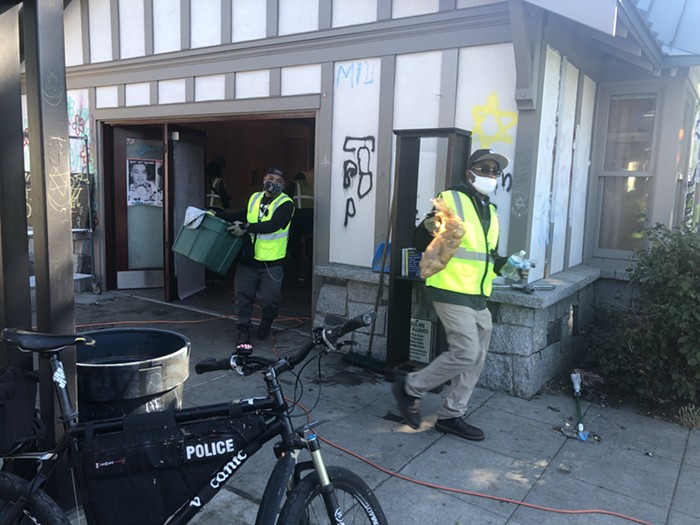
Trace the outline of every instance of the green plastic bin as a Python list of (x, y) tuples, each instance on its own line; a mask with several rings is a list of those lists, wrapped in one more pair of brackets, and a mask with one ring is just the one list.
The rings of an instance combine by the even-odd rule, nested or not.
[(198, 227), (194, 229), (182, 227), (175, 240), (172, 250), (182, 255), (193, 261), (203, 265), (208, 269), (219, 274), (226, 274), (241, 248), (242, 238), (231, 235), (226, 229), (231, 223), (212, 215), (206, 214)]

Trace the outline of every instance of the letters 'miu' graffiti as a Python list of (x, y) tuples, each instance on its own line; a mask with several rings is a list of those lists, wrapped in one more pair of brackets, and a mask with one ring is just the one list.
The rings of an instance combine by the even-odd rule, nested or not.
[[(364, 137), (346, 137), (343, 146), (343, 151), (347, 152), (351, 155), (343, 163), (343, 189), (348, 195), (355, 186), (358, 199), (362, 199), (370, 193), (373, 187), (373, 174), (370, 169), (371, 159), (371, 155), (375, 150), (375, 137), (371, 136)], [(356, 207), (354, 198), (351, 194), (346, 200), (344, 226), (348, 226), (348, 220), (356, 215)]]
[(353, 62), (348, 65), (339, 65), (336, 74), (336, 87), (340, 86), (341, 82), (345, 81), (349, 82), (351, 89), (363, 85), (372, 84), (374, 80), (375, 65), (364, 62)]

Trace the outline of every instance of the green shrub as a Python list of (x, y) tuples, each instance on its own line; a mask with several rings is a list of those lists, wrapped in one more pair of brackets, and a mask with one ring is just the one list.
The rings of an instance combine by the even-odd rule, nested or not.
[(629, 312), (608, 313), (603, 323), (598, 324), (599, 332), (596, 336), (589, 356), (600, 372), (606, 376), (606, 382), (614, 382), (618, 391), (634, 394), (645, 400), (664, 403), (700, 403), (700, 234), (685, 227), (671, 230), (661, 224), (646, 230), (648, 249), (637, 252), (637, 262), (629, 269), (631, 283), (638, 291), (633, 310)]

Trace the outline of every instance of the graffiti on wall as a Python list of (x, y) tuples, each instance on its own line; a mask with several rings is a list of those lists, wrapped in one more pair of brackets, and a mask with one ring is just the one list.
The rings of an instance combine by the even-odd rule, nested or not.
[[(479, 148), (491, 148), (494, 143), (514, 144), (511, 134), (518, 121), (518, 112), (499, 109), (499, 98), (497, 92), (493, 92), (487, 96), (486, 104), (473, 106), (472, 115), (474, 123), (472, 133), (473, 141), (479, 144)], [(507, 194), (512, 190), (512, 173), (504, 172), (501, 178), (500, 186)]]
[[(482, 148), (490, 148), (493, 143), (500, 142), (507, 144), (513, 144), (513, 139), (509, 132), (517, 125), (518, 115), (517, 111), (499, 110), (499, 101), (498, 96), (495, 92), (488, 95), (485, 105), (477, 105), (472, 108), (472, 114), (474, 122), (472, 133), (473, 138), (479, 142)], [(495, 123), (495, 128), (491, 125)]]
[(70, 179), (66, 180), (64, 168), (66, 161), (65, 156), (67, 153), (67, 141), (62, 137), (51, 137), (48, 139), (47, 150), (46, 174), (48, 178), (46, 182), (48, 186), (47, 191), (47, 203), (53, 210), (61, 212), (66, 211), (70, 208), (71, 204)]
[[(71, 213), (71, 224), (73, 229), (88, 229), (94, 227), (94, 198), (93, 183), (95, 179), (94, 160), (90, 154), (92, 143), (90, 119), (86, 93), (80, 92), (70, 93), (67, 99), (68, 121), (68, 144), (56, 142), (58, 139), (50, 141), (47, 150), (47, 183), (49, 191), (49, 205), (56, 209), (63, 209), (70, 205)], [(26, 117), (24, 124), (25, 190), (27, 220), (31, 223), (32, 214), (31, 183), (31, 170), (29, 160), (29, 130)], [(65, 164), (64, 151), (68, 156), (70, 175), (70, 184), (66, 185), (62, 183), (61, 168)]]
[(336, 234), (332, 235), (329, 242), (329, 261), (364, 266), (370, 261), (374, 250), (374, 231), (375, 202), (377, 181), (378, 123), (380, 111), (380, 74), (382, 62), (380, 58), (362, 58), (353, 61), (335, 62), (333, 72), (332, 120), (329, 155), (324, 150), (319, 157), (319, 167), (330, 176), (330, 226)]
[(361, 61), (357, 62), (352, 62), (345, 66), (341, 64), (338, 66), (336, 74), (336, 87), (339, 87), (343, 83), (347, 84), (352, 88), (353, 88), (374, 83), (375, 65), (371, 64), (366, 61)]
[(372, 136), (364, 137), (346, 137), (343, 146), (343, 151), (349, 153), (343, 162), (343, 189), (346, 195), (344, 226), (347, 227), (349, 219), (355, 216), (356, 212), (355, 194), (359, 200), (364, 198), (373, 190), (373, 174), (371, 170), (371, 156), (374, 152), (376, 139)]

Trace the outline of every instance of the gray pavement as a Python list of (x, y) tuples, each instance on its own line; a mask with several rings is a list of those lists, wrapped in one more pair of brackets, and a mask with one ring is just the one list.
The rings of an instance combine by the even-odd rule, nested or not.
[[(347, 363), (338, 354), (324, 357), (319, 378), (317, 365), (310, 366), (299, 373), (305, 389), (301, 402), (314, 419), (327, 420), (318, 430), (324, 440), (323, 453), (327, 464), (347, 467), (360, 475), (376, 493), (390, 522), (404, 525), (447, 524), (535, 525), (648, 523), (658, 525), (687, 525), (700, 523), (700, 431), (639, 415), (632, 410), (583, 403), (584, 428), (591, 433), (585, 442), (564, 435), (575, 422), (576, 410), (573, 396), (541, 395), (529, 401), (478, 388), (472, 399), (468, 421), (486, 431), (486, 440), (473, 443), (436, 431), (433, 427), (441, 395), (431, 393), (422, 401), (423, 425), (416, 431), (401, 422), (388, 384), (381, 375)], [(192, 344), (190, 375), (184, 386), (184, 406), (193, 406), (265, 394), (263, 381), (257, 374), (244, 378), (231, 373), (217, 372), (199, 376), (194, 373), (194, 363), (204, 358), (229, 356), (236, 335), (232, 294), (204, 294), (172, 305), (157, 300), (157, 293), (150, 299), (114, 291), (98, 296), (87, 293), (76, 295), (76, 324), (83, 329), (144, 325), (176, 331), (188, 337)], [(274, 460), (270, 445), (253, 457), (193, 523), (211, 525), (254, 524), (258, 504)], [(284, 315), (274, 326), (273, 338), (254, 346), (259, 355), (290, 354), (307, 336), (310, 319), (292, 314)], [(290, 374), (282, 377), (287, 397), (294, 396), (295, 378)], [(300, 425), (308, 417), (299, 409)]]

